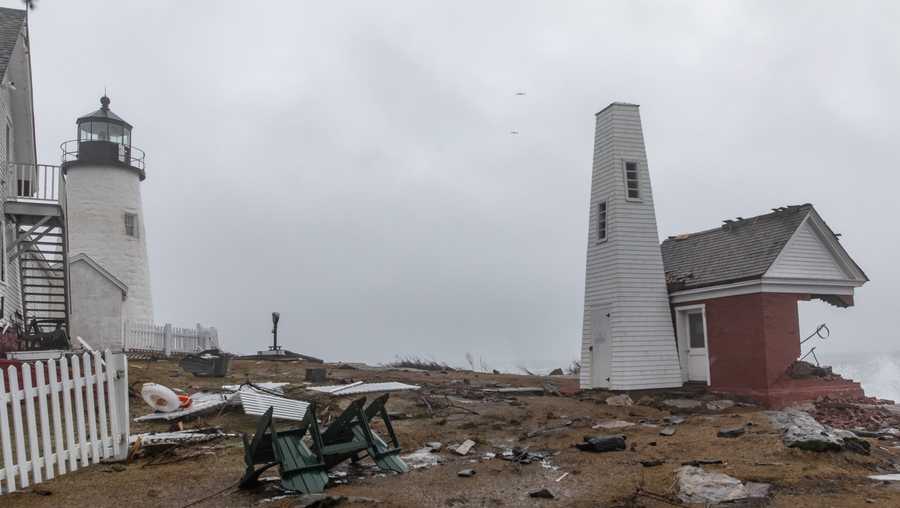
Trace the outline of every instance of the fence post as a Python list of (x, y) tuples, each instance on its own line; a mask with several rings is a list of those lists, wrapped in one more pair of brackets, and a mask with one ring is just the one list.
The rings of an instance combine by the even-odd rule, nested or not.
[(164, 354), (166, 357), (170, 357), (173, 347), (173, 343), (174, 341), (172, 325), (168, 322), (164, 327)]
[(130, 420), (129, 411), (129, 391), (127, 358), (125, 353), (113, 353), (111, 356), (112, 360), (111, 365), (107, 365), (107, 369), (111, 369), (115, 376), (114, 387), (114, 396), (116, 400), (116, 414), (110, 416), (117, 419), (119, 435), (118, 437), (119, 441), (118, 453), (115, 457), (115, 460), (126, 460), (129, 450), (129, 426)]

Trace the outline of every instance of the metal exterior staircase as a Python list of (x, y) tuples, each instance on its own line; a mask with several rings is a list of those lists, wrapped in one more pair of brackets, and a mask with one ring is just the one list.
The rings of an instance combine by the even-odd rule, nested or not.
[(64, 182), (59, 166), (54, 166), (14, 163), (5, 163), (3, 170), (3, 184), (5, 196), (4, 212), (8, 220), (14, 223), (16, 234), (12, 245), (7, 245), (5, 253), (8, 261), (18, 260), (21, 291), (21, 310), (26, 328), (36, 332), (31, 325), (36, 323), (42, 332), (62, 327), (68, 334), (69, 326), (69, 295)]

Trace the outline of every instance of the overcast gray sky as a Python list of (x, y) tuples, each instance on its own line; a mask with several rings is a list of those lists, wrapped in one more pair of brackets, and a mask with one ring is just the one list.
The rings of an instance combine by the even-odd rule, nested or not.
[(896, 349), (900, 311), (897, 232), (900, 89), (900, 4), (892, 2), (446, 2), (427, 5), (423, 2), (133, 2), (40, 0), (30, 17), (38, 147), (40, 162), (57, 163), (59, 143), (74, 136), (74, 118), (96, 108), (106, 86), (115, 112), (135, 125), (134, 143), (149, 153), (143, 197), (157, 319), (185, 326), (200, 322), (217, 325), (226, 349), (251, 353), (270, 342), (270, 311), (282, 312), (282, 339), (288, 348), (334, 360), (387, 361), (397, 354), (414, 354), (462, 365), (467, 351), (498, 367), (564, 365), (579, 354), (594, 113), (613, 100), (640, 103), (661, 236), (713, 227), (725, 218), (752, 215), (780, 205), (812, 202), (873, 281), (857, 292), (857, 307), (839, 310), (818, 302), (801, 305), (803, 331), (828, 321), (833, 333), (826, 350)]

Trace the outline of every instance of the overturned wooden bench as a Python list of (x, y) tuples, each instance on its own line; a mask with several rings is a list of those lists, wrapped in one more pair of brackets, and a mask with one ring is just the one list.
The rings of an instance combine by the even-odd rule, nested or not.
[[(409, 469), (399, 456), (401, 449), (385, 406), (389, 394), (378, 397), (367, 406), (365, 397), (354, 400), (326, 429), (320, 429), (316, 415), (315, 404), (257, 393), (241, 393), (241, 399), (247, 413), (252, 414), (269, 405), (260, 417), (252, 441), (244, 434), (246, 471), (240, 482), (240, 488), (251, 488), (259, 484), (260, 474), (278, 464), (284, 489), (307, 493), (322, 493), (328, 482), (327, 470), (348, 459), (355, 462), (367, 456), (371, 457), (381, 470), (406, 473)], [(389, 434), (387, 443), (371, 429), (370, 421), (377, 416), (382, 419)], [(280, 418), (299, 421), (299, 427), (278, 432), (273, 419)], [(309, 436), (309, 444), (303, 440), (305, 436)]]

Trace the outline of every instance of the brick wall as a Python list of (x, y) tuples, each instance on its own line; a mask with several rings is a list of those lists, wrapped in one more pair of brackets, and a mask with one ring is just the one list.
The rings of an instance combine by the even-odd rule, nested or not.
[(800, 354), (797, 302), (804, 295), (765, 293), (756, 293), (707, 300), (699, 303), (705, 303), (710, 365), (711, 388), (715, 390), (739, 392), (750, 390), (767, 390)]

